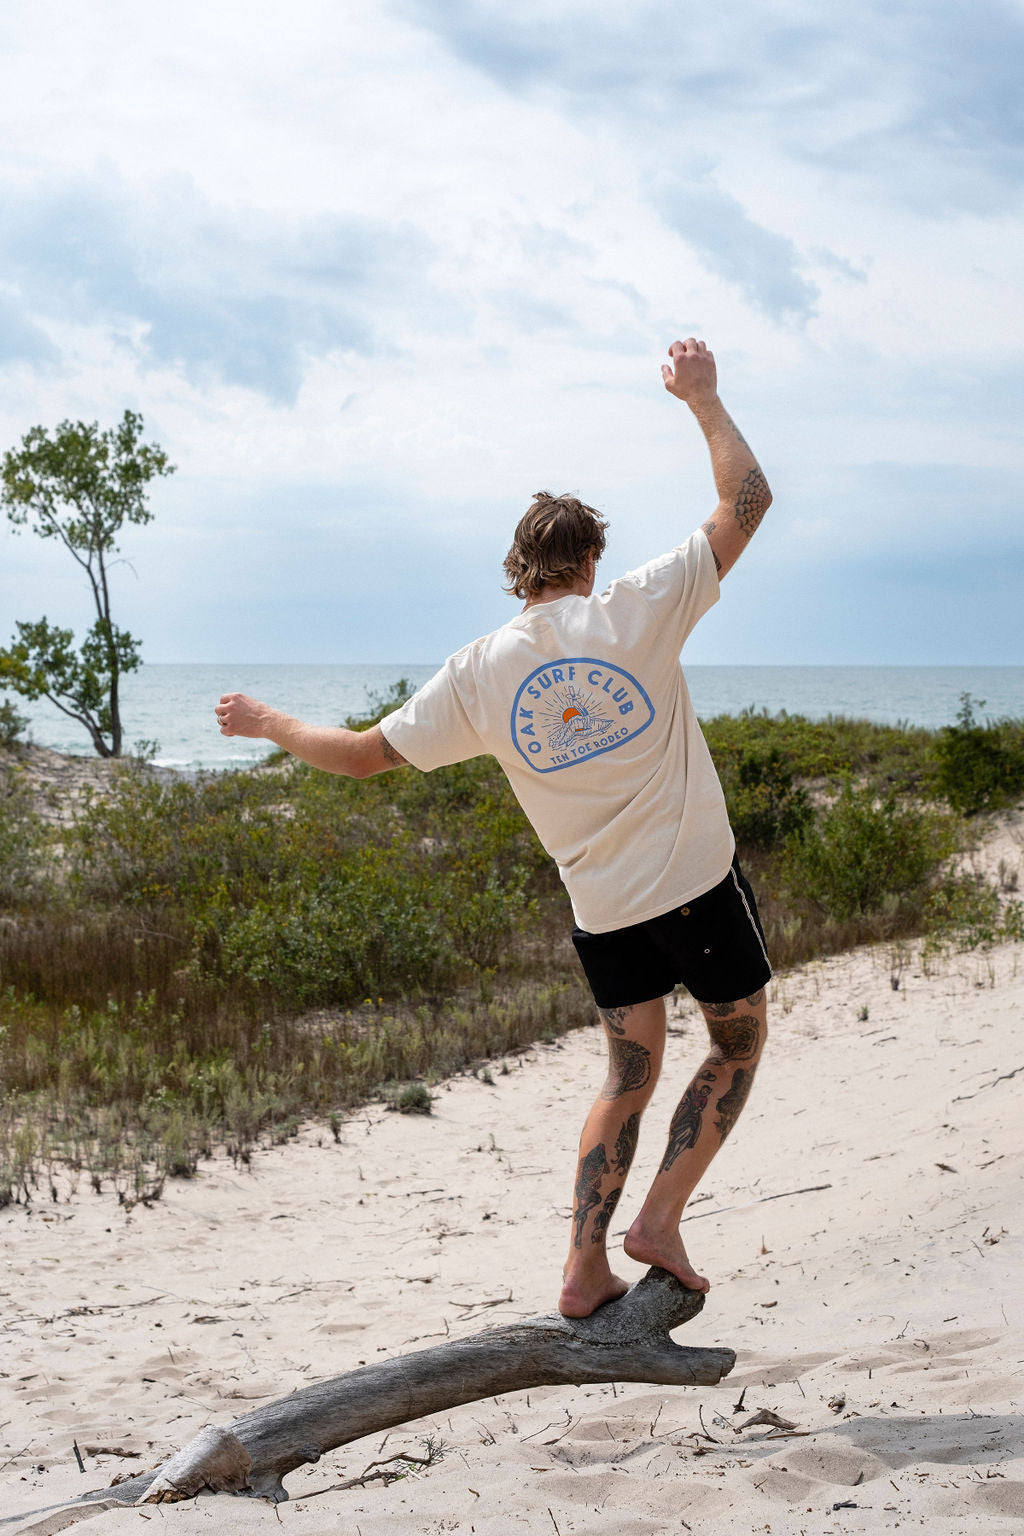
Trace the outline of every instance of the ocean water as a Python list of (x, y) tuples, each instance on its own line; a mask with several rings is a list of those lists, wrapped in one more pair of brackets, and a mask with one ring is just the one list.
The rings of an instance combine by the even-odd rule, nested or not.
[[(173, 768), (227, 768), (256, 762), (272, 749), (265, 742), (220, 736), (213, 709), (223, 692), (240, 690), (317, 724), (337, 724), (349, 716), (368, 713), (373, 695), (385, 694), (400, 677), (419, 687), (437, 670), (433, 664), (318, 665), (228, 665), (208, 664), (147, 664), (124, 681), (121, 703), (127, 747), (143, 739), (160, 743), (154, 762)], [(962, 693), (985, 702), (979, 716), (1024, 716), (1024, 666), (849, 666), (693, 666), (685, 670), (699, 717), (763, 708), (821, 719), (831, 714), (936, 728), (954, 722)], [(44, 700), (33, 704), (15, 698), (16, 707), (30, 718), (29, 736), (37, 743), (60, 751), (90, 755), (93, 749), (85, 731)]]

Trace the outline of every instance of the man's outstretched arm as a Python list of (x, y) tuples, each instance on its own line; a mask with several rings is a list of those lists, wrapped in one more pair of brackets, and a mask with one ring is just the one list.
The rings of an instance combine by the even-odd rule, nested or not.
[(292, 755), (324, 771), (360, 778), (406, 764), (407, 760), (393, 748), (378, 725), (364, 731), (310, 725), (240, 693), (229, 693), (221, 697), (216, 712), (222, 735), (252, 737), (269, 740)]
[(689, 405), (708, 443), (719, 502), (714, 514), (702, 525), (712, 549), (720, 578), (724, 576), (743, 552), (773, 498), (759, 464), (718, 396), (715, 360), (703, 342), (690, 337), (684, 342), (674, 342), (668, 351), (673, 364), (661, 366), (666, 389)]

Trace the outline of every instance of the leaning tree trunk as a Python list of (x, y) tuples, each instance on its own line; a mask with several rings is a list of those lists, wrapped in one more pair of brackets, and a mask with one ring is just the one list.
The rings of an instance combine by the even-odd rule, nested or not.
[(228, 1428), (206, 1428), (161, 1467), (106, 1489), (83, 1495), (82, 1504), (107, 1499), (121, 1504), (171, 1502), (192, 1497), (204, 1489), (286, 1500), (283, 1478), (300, 1465), (317, 1462), (324, 1453), (367, 1435), (468, 1402), (537, 1386), (631, 1381), (684, 1386), (715, 1384), (734, 1367), (735, 1353), (727, 1348), (688, 1348), (674, 1344), (669, 1331), (694, 1318), (704, 1306), (705, 1294), (687, 1289), (666, 1271), (653, 1267), (625, 1296), (584, 1319), (568, 1319), (554, 1312), (356, 1370), (301, 1390), (236, 1419)]

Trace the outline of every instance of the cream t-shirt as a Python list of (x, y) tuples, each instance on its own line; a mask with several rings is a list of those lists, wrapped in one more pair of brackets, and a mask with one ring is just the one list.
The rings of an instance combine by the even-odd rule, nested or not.
[(556, 861), (579, 927), (597, 934), (653, 918), (709, 890), (728, 874), (734, 847), (722, 789), (695, 715), (679, 661), (680, 650), (697, 621), (719, 598), (719, 585), (713, 553), (702, 529), (677, 548), (612, 582), (605, 592), (586, 598), (573, 594), (537, 605), (454, 654), (411, 700), (381, 722), (387, 741), (413, 765), (425, 771), (487, 753), (496, 757), (545, 849)]

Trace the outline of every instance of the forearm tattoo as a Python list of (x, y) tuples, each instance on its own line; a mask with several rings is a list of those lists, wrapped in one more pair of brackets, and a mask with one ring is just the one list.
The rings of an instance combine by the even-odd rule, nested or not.
[(616, 1140), (613, 1170), (619, 1177), (627, 1175), (634, 1157), (638, 1141), (641, 1116), (639, 1112), (633, 1114), (623, 1124)]
[(760, 1042), (760, 1021), (753, 1015), (741, 1015), (734, 1019), (709, 1024), (709, 1033), (714, 1044), (721, 1052), (724, 1060), (745, 1060), (757, 1055)]
[(752, 537), (770, 503), (771, 497), (766, 480), (760, 468), (755, 466), (747, 475), (738, 492), (734, 509), (735, 518), (747, 539)]
[(574, 1226), (574, 1246), (582, 1249), (582, 1235), (588, 1214), (596, 1206), (601, 1204), (600, 1185), (603, 1177), (610, 1171), (606, 1156), (604, 1144), (596, 1144), (580, 1162), (575, 1189), (576, 1205), (573, 1218)]
[(591, 1242), (596, 1244), (604, 1241), (606, 1231), (622, 1194), (623, 1186), (619, 1186), (612, 1190), (606, 1198), (601, 1209), (595, 1216), (591, 1236)]
[(606, 1100), (613, 1100), (625, 1094), (643, 1088), (650, 1079), (650, 1051), (637, 1042), (612, 1035), (609, 1039), (609, 1069), (608, 1076), (600, 1096)]
[(752, 1069), (737, 1068), (733, 1074), (731, 1086), (722, 1097), (717, 1100), (716, 1107), (718, 1117), (716, 1125), (722, 1140), (726, 1139), (736, 1122), (744, 1106), (750, 1091), (754, 1074)]
[(686, 1089), (676, 1109), (670, 1125), (668, 1143), (659, 1171), (666, 1172), (670, 1169), (680, 1153), (695, 1146), (701, 1131), (703, 1114), (713, 1087), (718, 1080), (712, 1071), (703, 1071)]
[(729, 426), (736, 437), (743, 447), (750, 451), (749, 446), (743, 435), (731, 417), (727, 413), (727, 418)]
[(407, 760), (392, 746), (383, 732), (378, 728), (380, 743), (383, 755), (392, 767), (397, 767), (407, 765)]
[(632, 1005), (622, 1007), (598, 1008), (607, 1029), (614, 1034), (620, 1036), (625, 1034), (624, 1022), (633, 1009)]

